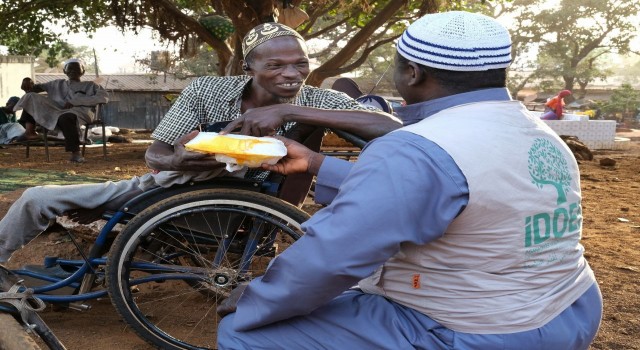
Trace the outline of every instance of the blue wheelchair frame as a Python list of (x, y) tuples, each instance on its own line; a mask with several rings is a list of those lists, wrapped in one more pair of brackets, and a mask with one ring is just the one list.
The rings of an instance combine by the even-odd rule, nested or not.
[[(39, 285), (30, 287), (33, 291), (33, 295), (44, 302), (56, 304), (66, 304), (71, 308), (85, 310), (90, 307), (81, 302), (108, 296), (108, 289), (104, 287), (92, 292), (96, 279), (100, 281), (106, 279), (106, 270), (99, 271), (101, 267), (106, 268), (108, 263), (106, 256), (112, 243), (110, 234), (118, 224), (126, 224), (143, 210), (162, 200), (189, 192), (216, 188), (237, 189), (261, 193), (278, 198), (284, 186), (282, 181), (263, 181), (247, 179), (221, 177), (209, 181), (179, 185), (168, 188), (159, 187), (145, 192), (128, 201), (115, 212), (106, 214), (102, 217), (107, 221), (97, 236), (88, 253), (85, 254), (72, 235), (71, 238), (82, 258), (73, 260), (54, 257), (45, 257), (42, 268), (35, 270), (22, 268), (10, 271), (16, 276), (39, 281)], [(198, 283), (202, 281), (195, 274), (190, 274), (179, 265), (172, 266), (160, 265), (148, 262), (132, 262), (130, 270), (155, 272), (140, 279), (134, 279), (129, 282), (130, 286), (150, 282), (162, 282), (173, 279)], [(249, 240), (242, 255), (239, 271), (243, 271), (249, 267), (252, 255), (260, 249), (258, 240)], [(341, 131), (333, 131), (337, 134), (360, 147), (365, 142)], [(221, 251), (227, 251), (227, 245), (231, 243), (228, 239), (218, 243), (224, 248), (217, 251), (213, 263), (215, 267), (220, 263), (218, 255)], [(46, 344), (52, 349), (64, 349), (63, 345), (55, 339)], [(0, 311), (16, 314), (17, 310), (11, 306), (0, 304)], [(49, 329), (40, 329), (44, 333), (51, 333)], [(274, 241), (268, 240), (266, 245), (272, 245)], [(291, 181), (296, 187), (300, 182)], [(350, 156), (357, 156), (358, 152), (353, 152)], [(290, 203), (300, 198), (291, 198)], [(69, 287), (74, 292), (68, 292)]]
[[(160, 200), (177, 194), (211, 188), (229, 188), (250, 190), (272, 195), (276, 194), (278, 184), (274, 183), (234, 178), (220, 178), (200, 183), (191, 183), (167, 188), (157, 188), (144, 192), (125, 203), (118, 211), (106, 215), (107, 222), (101, 230), (87, 255), (78, 250), (82, 256), (83, 260), (76, 260), (60, 259), (56, 257), (45, 257), (43, 268), (51, 268), (57, 265), (64, 270), (76, 270), (68, 276), (64, 277), (22, 269), (12, 270), (13, 273), (19, 276), (31, 277), (49, 283), (45, 285), (32, 287), (35, 296), (46, 302), (53, 303), (69, 303), (94, 299), (107, 296), (107, 289), (103, 290), (70, 295), (44, 294), (46, 293), (69, 287), (76, 289), (80, 288), (86, 276), (91, 275), (98, 276), (96, 268), (100, 266), (106, 266), (107, 259), (102, 256), (108, 251), (108, 237), (117, 224), (125, 223), (143, 209)], [(135, 267), (147, 270), (156, 268), (150, 264), (143, 264)], [(168, 276), (158, 275), (151, 280), (166, 280)], [(11, 311), (5, 307), (0, 304), (0, 310)]]

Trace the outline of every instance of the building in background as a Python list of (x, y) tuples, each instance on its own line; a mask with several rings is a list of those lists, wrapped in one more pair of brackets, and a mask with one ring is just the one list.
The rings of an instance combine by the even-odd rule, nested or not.
[(33, 78), (33, 57), (29, 56), (11, 56), (0, 56), (0, 105), (4, 106), (7, 100), (12, 96), (21, 96), (25, 93), (20, 88), (23, 78), (28, 77)]

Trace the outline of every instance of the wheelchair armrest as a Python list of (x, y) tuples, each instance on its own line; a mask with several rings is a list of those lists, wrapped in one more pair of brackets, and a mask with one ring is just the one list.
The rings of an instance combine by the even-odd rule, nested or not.
[(338, 136), (349, 142), (355, 146), (361, 149), (367, 144), (367, 141), (356, 135), (349, 132), (338, 129), (331, 128), (330, 130)]
[[(213, 188), (228, 188), (241, 189), (266, 193), (271, 191), (272, 184), (267, 181), (261, 181), (249, 179), (230, 177), (220, 177), (209, 180), (198, 182), (190, 182), (183, 184), (175, 185), (168, 188), (158, 187), (144, 192), (128, 201), (120, 207), (119, 211), (134, 215), (154, 204), (169, 197), (187, 192)], [(109, 213), (104, 214), (109, 216)]]

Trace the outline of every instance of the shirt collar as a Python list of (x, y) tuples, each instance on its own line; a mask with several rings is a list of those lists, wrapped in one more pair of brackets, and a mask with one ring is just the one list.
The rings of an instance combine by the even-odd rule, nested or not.
[(230, 99), (228, 101), (230, 106), (237, 106), (239, 109), (239, 104), (242, 98), (243, 92), (250, 82), (252, 81), (252, 77), (244, 75), (237, 78), (241, 79), (241, 83), (234, 86), (232, 85), (230, 90), (227, 90), (226, 96)]
[(451, 108), (463, 104), (490, 101), (507, 101), (511, 100), (510, 94), (506, 88), (489, 88), (487, 89), (477, 90), (453, 95), (423, 102), (417, 103), (394, 109), (395, 114), (402, 120), (404, 125), (411, 125), (437, 113), (445, 109)]

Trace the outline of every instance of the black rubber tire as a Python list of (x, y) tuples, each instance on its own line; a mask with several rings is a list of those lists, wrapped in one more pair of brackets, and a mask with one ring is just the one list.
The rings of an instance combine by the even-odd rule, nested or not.
[[(310, 216), (298, 208), (277, 198), (256, 192), (234, 189), (208, 189), (177, 195), (159, 202), (136, 215), (119, 234), (110, 250), (107, 265), (107, 285), (113, 305), (129, 326), (145, 340), (156, 347), (164, 349), (200, 349), (215, 348), (218, 319), (215, 308), (225, 298), (236, 284), (263, 274), (269, 261), (301, 236), (300, 224)], [(243, 272), (239, 267), (239, 260), (251, 235), (258, 233), (259, 248), (251, 254), (250, 267)], [(142, 278), (157, 279), (161, 274), (162, 280), (137, 284), (130, 279)], [(274, 241), (260, 235), (269, 231), (268, 237), (276, 237)], [(226, 237), (229, 244), (221, 244), (221, 237)], [(149, 263), (143, 270), (140, 263)]]

